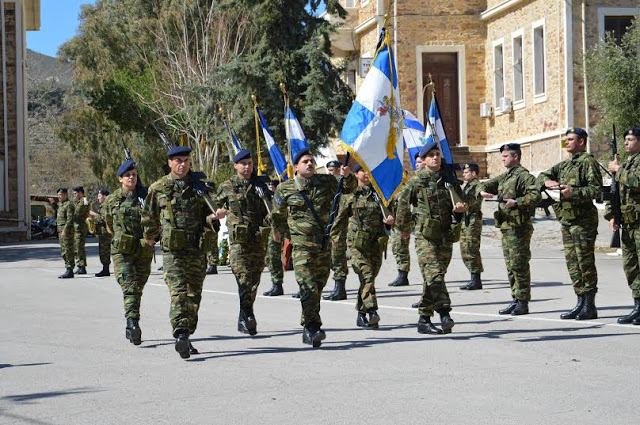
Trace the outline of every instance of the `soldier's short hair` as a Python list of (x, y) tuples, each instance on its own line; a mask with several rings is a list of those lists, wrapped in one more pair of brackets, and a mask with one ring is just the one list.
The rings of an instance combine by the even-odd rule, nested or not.
[(502, 152), (505, 150), (509, 151), (513, 154), (514, 153), (516, 153), (520, 159), (522, 154), (520, 144), (516, 143), (505, 143), (507, 144), (503, 144), (500, 148), (500, 152)]

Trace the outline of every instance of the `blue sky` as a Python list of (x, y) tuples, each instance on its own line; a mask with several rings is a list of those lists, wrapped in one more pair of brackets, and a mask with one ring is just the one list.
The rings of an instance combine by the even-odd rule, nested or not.
[(32, 50), (51, 56), (56, 56), (59, 46), (73, 37), (76, 33), (79, 22), (77, 22), (81, 4), (92, 4), (96, 1), (86, 0), (41, 0), (41, 27), (40, 31), (27, 31), (27, 47)]

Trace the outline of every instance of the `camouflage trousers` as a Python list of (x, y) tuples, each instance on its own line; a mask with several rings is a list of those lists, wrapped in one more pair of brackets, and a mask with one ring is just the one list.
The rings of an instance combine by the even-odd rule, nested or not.
[(62, 237), (62, 232), (59, 230), (58, 234), (61, 251), (61, 255), (64, 260), (65, 264), (65, 268), (69, 269), (73, 269), (75, 266), (75, 256), (74, 235), (72, 231), (64, 237)]
[(122, 290), (124, 302), (125, 319), (140, 319), (140, 307), (143, 290), (150, 274), (152, 257), (145, 257), (138, 255), (127, 255), (117, 253), (113, 254), (114, 270), (117, 281)]
[(480, 250), (482, 227), (482, 216), (474, 214), (469, 221), (469, 225), (463, 224), (461, 233), (460, 242), (461, 257), (466, 267), (471, 274), (475, 273), (479, 274), (483, 272), (483, 268)]
[(621, 234), (621, 238), (623, 255), (623, 266), (626, 278), (630, 289), (631, 289), (633, 298), (640, 298), (640, 266), (639, 262), (640, 250), (640, 227), (638, 227), (639, 223), (635, 223), (635, 226), (629, 226), (623, 225)]
[(331, 252), (318, 245), (313, 246), (297, 244), (294, 241), (292, 255), (295, 277), (300, 289), (300, 300), (302, 307), (302, 312), (301, 325), (311, 325), (313, 324), (322, 325), (320, 314), (320, 302), (321, 294), (329, 277), (331, 265)]
[(333, 271), (333, 280), (346, 280), (348, 273), (348, 267), (346, 255), (347, 248), (346, 239), (346, 235), (342, 236), (337, 244), (331, 248), (331, 268)]
[(230, 265), (238, 286), (239, 302), (241, 311), (253, 312), (253, 306), (257, 293), (257, 289), (259, 285), (262, 272), (264, 269), (265, 245), (260, 242), (256, 241), (248, 244), (230, 243)]
[(214, 245), (212, 249), (207, 254), (207, 266), (217, 266), (219, 263), (219, 254), (218, 239), (217, 234), (216, 232), (214, 239)]
[(533, 227), (530, 223), (526, 226), (509, 229), (501, 229), (502, 235), (502, 245), (503, 253), (508, 273), (508, 277), (511, 290), (511, 295), (513, 299), (528, 301), (531, 299), (531, 285), (530, 267), (529, 262), (531, 257), (530, 246), (530, 242), (533, 231)]
[(569, 273), (576, 295), (582, 295), (591, 291), (597, 291), (597, 272), (595, 262), (595, 242), (597, 234), (597, 221), (596, 223), (585, 225), (562, 225), (561, 230), (566, 262)]
[(226, 238), (221, 241), (220, 246), (220, 255), (218, 264), (222, 266), (224, 266), (228, 265), (229, 247), (229, 243), (228, 238)]
[(86, 255), (85, 246), (87, 234), (87, 229), (86, 225), (79, 226), (74, 224), (74, 247), (75, 251), (76, 263), (78, 267), (86, 267)]
[(390, 239), (392, 251), (399, 271), (404, 271), (408, 273), (410, 270), (410, 238), (405, 239), (401, 237), (401, 232), (394, 227), (391, 231), (391, 235)]
[(350, 248), (351, 256), (351, 263), (354, 271), (358, 276), (360, 284), (358, 291), (358, 296), (356, 306), (356, 310), (362, 314), (369, 311), (378, 309), (375, 287), (375, 279), (379, 272), (382, 262), (382, 253), (378, 252), (365, 252), (358, 250), (351, 246)]
[(99, 251), (99, 255), (100, 261), (102, 265), (107, 266), (110, 264), (111, 260), (110, 254), (112, 237), (107, 233), (98, 235)]
[(282, 259), (283, 241), (277, 242), (273, 240), (272, 235), (270, 235), (267, 243), (266, 260), (267, 266), (270, 272), (271, 276), (271, 280), (273, 284), (282, 284), (283, 282), (284, 273)]
[(204, 279), (206, 275), (205, 260), (205, 254), (197, 249), (187, 249), (180, 251), (171, 251), (166, 248), (163, 252), (163, 276), (171, 296), (170, 317), (174, 338), (182, 331), (187, 330), (190, 334), (194, 333), (197, 327), (199, 309)]
[(445, 282), (445, 275), (452, 257), (452, 243), (442, 240), (434, 241), (425, 239), (421, 233), (416, 232), (415, 239), (416, 250), (420, 269), (423, 279), (423, 292), (419, 302), (419, 316), (433, 316), (434, 312), (445, 313), (451, 311), (451, 303), (448, 291)]

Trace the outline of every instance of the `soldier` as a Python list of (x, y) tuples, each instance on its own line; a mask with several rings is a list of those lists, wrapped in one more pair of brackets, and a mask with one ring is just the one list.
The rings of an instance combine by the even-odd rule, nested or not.
[(460, 289), (467, 290), (475, 290), (482, 289), (481, 273), (483, 272), (483, 268), (480, 250), (482, 227), (482, 213), (481, 208), (483, 199), (480, 195), (478, 190), (480, 183), (478, 178), (479, 168), (476, 163), (471, 163), (463, 165), (463, 179), (466, 183), (463, 189), (463, 194), (467, 209), (464, 214), (460, 242), (461, 255), (464, 263), (471, 275), (470, 281), (467, 284), (460, 286)]
[(191, 163), (189, 147), (177, 146), (168, 151), (168, 163), (170, 173), (153, 183), (145, 200), (142, 216), (144, 235), (148, 245), (153, 246), (162, 228), (163, 275), (171, 296), (170, 317), (174, 339), (176, 338), (175, 349), (184, 360), (197, 352), (188, 339), (196, 331), (203, 283), (205, 276), (205, 253), (211, 250), (214, 233), (207, 227), (207, 215), (209, 210), (204, 199), (197, 195), (194, 186), (197, 182), (189, 174)]
[[(216, 212), (216, 218), (220, 219), (227, 216), (226, 224), (229, 230), (229, 253), (231, 269), (235, 276), (238, 287), (239, 299), (239, 314), (237, 328), (240, 332), (251, 335), (257, 334), (257, 323), (253, 308), (264, 265), (267, 239), (271, 229), (264, 225), (269, 213), (264, 200), (258, 192), (259, 185), (254, 176), (254, 167), (250, 150), (241, 150), (233, 158), (236, 175), (221, 184), (215, 198)], [(267, 196), (267, 190), (264, 186), (262, 196)]]
[[(429, 142), (420, 149), (420, 155), (424, 162), (424, 167), (411, 178), (400, 194), (397, 207), (396, 222), (405, 240), (410, 237), (411, 226), (415, 227), (415, 241), (419, 264), (423, 278), (423, 292), (418, 306), (420, 317), (417, 326), (418, 332), (424, 334), (435, 334), (450, 333), (455, 324), (450, 315), (451, 303), (444, 279), (452, 254), (452, 245), (459, 237), (459, 224), (455, 224), (452, 215), (457, 214), (457, 222), (461, 218), (460, 214), (466, 206), (460, 202), (454, 205), (449, 191), (445, 186), (441, 171), (442, 160), (438, 146), (435, 142)], [(430, 322), (435, 310), (440, 314), (442, 330)], [(416, 220), (412, 215), (411, 206), (415, 206)], [(459, 191), (457, 186), (453, 189)]]
[[(283, 289), (283, 284), (284, 272), (282, 260), (283, 249), (283, 245), (282, 241), (275, 241), (271, 234), (267, 243), (267, 255), (266, 260), (271, 276), (272, 285), (271, 289), (262, 294), (266, 296), (279, 296), (284, 294)], [(274, 194), (279, 182), (278, 180), (271, 180), (268, 188)]]
[(98, 192), (97, 199), (98, 203), (97, 212), (90, 208), (89, 214), (95, 221), (95, 232), (98, 238), (99, 246), (99, 256), (103, 269), (94, 275), (97, 277), (105, 277), (110, 276), (109, 267), (111, 261), (110, 259), (111, 241), (112, 237), (106, 226), (104, 212), (105, 214), (104, 203), (107, 198), (109, 191), (103, 189)]
[[(617, 173), (617, 179), (619, 186), (622, 217), (622, 231), (621, 236), (623, 256), (623, 265), (626, 278), (634, 300), (634, 309), (628, 314), (617, 319), (618, 323), (640, 325), (640, 264), (639, 260), (640, 232), (640, 128), (634, 127), (624, 132), (624, 142), (625, 150), (630, 156), (620, 165), (617, 158), (609, 163), (609, 170), (613, 173)], [(609, 221), (609, 225), (613, 232), (620, 228), (614, 221), (613, 215), (609, 206), (604, 217)]]
[(359, 278), (360, 283), (356, 305), (357, 315), (356, 325), (363, 328), (377, 329), (380, 318), (377, 312), (378, 308), (375, 290), (375, 279), (380, 269), (382, 262), (382, 254), (386, 250), (388, 239), (387, 231), (384, 225), (393, 225), (393, 217), (384, 213), (382, 204), (379, 197), (372, 187), (367, 172), (357, 163), (354, 168), (355, 176), (358, 182), (358, 187), (352, 195), (345, 196), (341, 201), (340, 209), (331, 233), (332, 240), (336, 244), (346, 233), (346, 241), (351, 253), (351, 260), (352, 266)]
[(219, 261), (219, 249), (217, 241), (217, 233), (214, 229), (215, 234), (213, 248), (207, 254), (207, 264), (206, 275), (214, 275), (218, 274), (217, 268)]
[(65, 262), (65, 272), (58, 277), (64, 279), (74, 277), (73, 269), (75, 265), (74, 236), (74, 223), (73, 219), (74, 211), (74, 204), (68, 199), (68, 189), (63, 187), (57, 190), (58, 204), (56, 221), (61, 250), (61, 255)]
[(150, 273), (154, 247), (148, 244), (144, 238), (141, 217), (142, 210), (136, 189), (138, 174), (133, 160), (128, 160), (121, 164), (118, 170), (118, 175), (121, 187), (108, 197), (103, 205), (101, 215), (107, 227), (112, 233), (111, 253), (114, 261), (114, 271), (118, 283), (122, 290), (126, 323), (125, 336), (133, 345), (141, 345), (141, 329), (139, 325), (141, 297)]
[(75, 274), (82, 275), (87, 274), (86, 269), (86, 252), (85, 250), (86, 238), (88, 230), (86, 220), (88, 216), (89, 207), (89, 203), (85, 196), (83, 186), (77, 186), (73, 188), (74, 206), (74, 213), (73, 217), (74, 225), (74, 248), (77, 261), (76, 263), (78, 267), (75, 271)]
[(565, 255), (567, 266), (577, 300), (576, 306), (571, 310), (560, 315), (561, 319), (589, 320), (597, 318), (597, 310), (595, 304), (595, 297), (597, 290), (597, 272), (595, 264), (595, 245), (598, 223), (598, 213), (593, 201), (602, 195), (602, 178), (598, 162), (592, 155), (586, 152), (588, 134), (583, 128), (573, 127), (566, 130), (566, 150), (572, 157), (555, 165), (550, 169), (540, 174), (537, 179), (538, 188), (560, 189), (560, 201), (553, 204), (556, 217), (560, 222)]
[[(333, 176), (316, 174), (316, 162), (309, 150), (305, 149), (298, 152), (292, 160), (297, 173), (296, 177), (280, 184), (274, 197), (275, 202), (273, 214), (273, 237), (279, 241), (288, 228), (293, 246), (293, 257), (295, 278), (300, 288), (300, 299), (302, 306), (303, 343), (319, 347), (326, 336), (321, 328), (322, 322), (320, 316), (320, 296), (328, 278), (331, 266), (331, 254), (325, 236), (325, 227), (328, 223), (332, 202), (337, 190), (336, 180)], [(341, 174), (345, 177), (346, 191), (355, 190), (356, 182), (348, 167), (341, 167)]]
[(520, 165), (521, 157), (520, 145), (516, 143), (508, 143), (500, 147), (501, 157), (503, 165), (507, 168), (507, 172), (482, 184), (480, 188), (480, 195), (487, 199), (492, 198), (497, 194), (499, 203), (498, 210), (494, 215), (496, 227), (501, 228), (503, 253), (508, 273), (509, 284), (511, 288), (512, 302), (505, 308), (500, 310), (499, 314), (523, 315), (529, 313), (528, 304), (531, 298), (530, 285), (531, 281), (529, 261), (531, 256), (530, 249), (530, 242), (533, 231), (531, 217), (536, 205), (541, 199), (540, 191), (535, 184), (535, 179), (525, 168)]

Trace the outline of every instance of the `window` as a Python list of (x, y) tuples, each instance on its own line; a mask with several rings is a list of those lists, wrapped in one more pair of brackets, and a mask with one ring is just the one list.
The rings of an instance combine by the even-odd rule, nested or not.
[(346, 8), (352, 8), (356, 7), (356, 0), (346, 0), (345, 5)]
[(494, 96), (495, 100), (496, 110), (499, 110), (499, 103), (501, 98), (505, 97), (504, 74), (504, 65), (503, 46), (504, 42), (501, 38), (500, 40), (494, 42), (493, 50), (494, 52)]
[(533, 84), (534, 102), (546, 100), (546, 59), (545, 36), (545, 28), (543, 20), (542, 22), (533, 23)]
[(513, 99), (514, 105), (520, 103), (524, 103), (524, 75), (523, 71), (524, 67), (523, 58), (523, 31), (521, 30), (512, 35), (513, 59)]
[(627, 32), (628, 27), (632, 25), (634, 18), (633, 16), (604, 16), (604, 29), (605, 33), (610, 33), (618, 45), (621, 44), (623, 35)]

